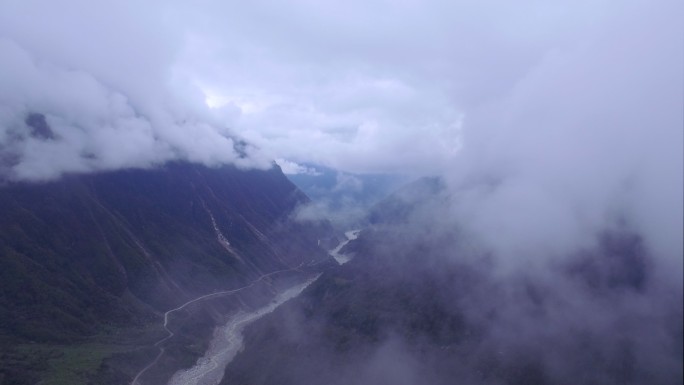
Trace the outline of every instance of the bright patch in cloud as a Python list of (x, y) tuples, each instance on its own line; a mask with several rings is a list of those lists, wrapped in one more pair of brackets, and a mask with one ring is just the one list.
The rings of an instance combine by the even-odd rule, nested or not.
[(275, 161), (280, 167), (284, 174), (291, 175), (304, 174), (314, 176), (322, 175), (322, 173), (317, 170), (313, 167), (309, 167), (299, 164), (295, 162), (280, 158)]

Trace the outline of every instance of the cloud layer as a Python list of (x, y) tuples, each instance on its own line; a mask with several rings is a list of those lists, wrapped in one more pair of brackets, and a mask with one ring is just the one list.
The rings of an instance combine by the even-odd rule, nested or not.
[(626, 227), (643, 236), (651, 254), (659, 259), (659, 272), (681, 283), (682, 259), (682, 222), (684, 117), (683, 112), (684, 57), (682, 28), (675, 15), (681, 13), (683, 6), (674, 2), (661, 2), (656, 7), (635, 3), (617, 11), (603, 24), (587, 31), (573, 45), (549, 52), (505, 97), (482, 106), (466, 116), (464, 146), (453, 169), (447, 173), (459, 197), (454, 213), (500, 255), (557, 255), (592, 246), (593, 234), (617, 227)]
[[(672, 20), (662, 19), (681, 10), (677, 2), (576, 1), (547, 4), (531, 1), (513, 4), (501, 1), (352, 1), (332, 6), (304, 0), (282, 3), (264, 0), (237, 4), (206, 0), (196, 5), (173, 1), (123, 2), (102, 5), (80, 0), (54, 1), (4, 1), (0, 12), (2, 127), (2, 140), (21, 123), (25, 111), (39, 108), (53, 125), (75, 129), (58, 135), (71, 142), (48, 150), (60, 154), (82, 151), (103, 156), (99, 165), (76, 158), (57, 161), (66, 170), (151, 164), (179, 156), (203, 162), (231, 162), (236, 158), (225, 128), (259, 146), (263, 158), (285, 158), (292, 161), (324, 164), (349, 172), (433, 173), (459, 163), (459, 150), (474, 136), (487, 137), (487, 132), (526, 130), (526, 126), (561, 122), (569, 110), (546, 109), (568, 93), (577, 95), (580, 107), (592, 107), (596, 124), (603, 114), (633, 106), (622, 88), (658, 78), (676, 80), (673, 71), (681, 61), (681, 28)], [(28, 143), (26, 168), (14, 171), (20, 176), (50, 174), (33, 148), (45, 145)], [(651, 104), (678, 103), (679, 93), (665, 95), (656, 87)], [(671, 63), (669, 68), (639, 67), (623, 61), (630, 48), (638, 63)], [(534, 104), (539, 111), (529, 111), (523, 128), (507, 120), (523, 113), (524, 103)], [(592, 41), (598, 36), (610, 50), (592, 54)], [(604, 70), (614, 81), (596, 85), (586, 76), (600, 76)], [(566, 68), (563, 80), (550, 72)], [(678, 122), (662, 121), (656, 124), (671, 125)], [(557, 83), (541, 83), (545, 77)]]
[[(69, 172), (83, 172), (126, 167), (147, 167), (170, 160), (181, 159), (209, 164), (232, 163), (247, 166), (268, 166), (268, 160), (256, 154), (241, 154), (236, 150), (233, 137), (221, 122), (212, 119), (200, 94), (187, 83), (174, 79), (173, 64), (180, 46), (180, 31), (166, 27), (163, 5), (151, 2), (141, 6), (133, 2), (102, 4), (75, 0), (62, 2), (34, 1), (8, 1), (0, 4), (0, 53), (3, 59), (0, 65), (0, 148), (3, 176), (15, 179), (41, 180), (54, 178)], [(34, 137), (25, 120), (32, 113), (43, 114), (54, 135), (49, 138)]]
[[(353, 1), (332, 5), (302, 0), (283, 3), (264, 0), (235, 4), (211, 0), (191, 4), (173, 1), (96, 3), (80, 0), (48, 1), (5, 1), (0, 4), (0, 165), (4, 177), (37, 180), (53, 178), (65, 173), (128, 167), (148, 167), (177, 158), (209, 164), (234, 163), (247, 167), (268, 167), (271, 158), (287, 162), (323, 164), (349, 172), (381, 172), (446, 175), (459, 199), (453, 214), (469, 224), (470, 229), (500, 252), (561, 251), (588, 238), (584, 235), (621, 221), (645, 234), (650, 248), (681, 267), (682, 183), (683, 28), (677, 17), (684, 8), (679, 1), (579, 1), (557, 3), (486, 1)], [(53, 137), (33, 136), (25, 118), (35, 112), (45, 115)], [(252, 142), (242, 153), (235, 149), (237, 136)]]
[[(347, 2), (343, 5), (329, 6), (302, 0), (281, 4), (264, 0), (237, 5), (210, 1), (181, 13), (192, 32), (179, 61), (177, 69), (201, 88), (216, 111), (232, 121), (232, 126), (259, 145), (293, 161), (321, 163), (351, 172), (391, 172), (434, 173), (436, 169), (450, 168), (459, 161), (458, 153), (474, 131), (502, 130), (507, 117), (500, 115), (521, 113), (518, 99), (525, 97), (538, 106), (549, 105), (562, 98), (567, 90), (531, 83), (534, 79), (555, 76), (546, 72), (553, 66), (565, 66), (567, 78), (555, 80), (584, 86), (583, 92), (597, 98), (599, 89), (605, 108), (624, 108), (624, 93), (614, 83), (591, 84), (581, 72), (592, 68), (611, 74), (615, 80), (628, 75), (638, 82), (651, 78), (653, 68), (638, 68), (623, 62), (619, 48), (634, 45), (633, 54), (642, 62), (650, 56), (654, 61), (677, 62), (680, 28), (661, 17), (679, 7), (675, 2), (662, 1), (656, 6), (642, 2), (561, 2), (550, 5), (534, 1), (512, 4), (506, 2), (396, 1)], [(607, 47), (615, 46), (616, 56), (606, 51), (597, 58), (589, 51), (597, 35)], [(565, 117), (553, 110), (527, 117), (535, 121), (560, 122)], [(582, 102), (600, 116), (599, 106), (588, 98)], [(491, 116), (487, 110), (504, 103), (508, 108)], [(671, 69), (657, 76), (676, 76)], [(475, 124), (485, 117), (499, 120)], [(645, 45), (654, 45), (647, 52), (641, 53)]]

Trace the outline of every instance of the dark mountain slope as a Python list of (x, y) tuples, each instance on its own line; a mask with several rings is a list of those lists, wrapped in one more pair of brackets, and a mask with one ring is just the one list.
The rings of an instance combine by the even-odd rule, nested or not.
[(128, 170), (89, 175), (69, 176), (59, 181), (40, 184), (12, 183), (0, 187), (0, 338), (5, 341), (68, 341), (94, 333), (105, 324), (125, 324), (147, 322), (154, 312), (167, 310), (195, 296), (216, 290), (240, 286), (265, 273), (329, 258), (316, 244), (327, 229), (308, 227), (288, 220), (291, 209), (308, 199), (292, 185), (277, 167), (267, 171), (239, 170), (232, 167), (212, 168), (186, 164), (171, 164), (157, 170)]
[(406, 185), (401, 188), (377, 203), (369, 210), (368, 221), (371, 225), (386, 224), (384, 225), (406, 223), (411, 220), (413, 215), (415, 215), (421, 211), (422, 206), (429, 204), (436, 199), (440, 199), (439, 194), (445, 190), (444, 181), (436, 177), (425, 177)]
[(332, 208), (342, 207), (346, 198), (358, 205), (366, 206), (380, 200), (401, 184), (402, 178), (398, 176), (389, 174), (348, 174), (328, 167), (311, 164), (300, 164), (312, 172), (289, 174), (288, 178), (310, 197), (313, 201), (330, 201)]
[(649, 258), (638, 235), (626, 229), (617, 228), (597, 236), (596, 248), (560, 260), (546, 268), (507, 274), (497, 273), (495, 257), (472, 247), (454, 222), (450, 224), (443, 216), (449, 198), (433, 182), (424, 181), (376, 206), (389, 210), (377, 214), (374, 227), (364, 230), (359, 238), (348, 245), (357, 255), (351, 262), (327, 272), (302, 295), (245, 330), (245, 349), (228, 367), (222, 384), (452, 384), (679, 384), (682, 380), (682, 329), (681, 292), (656, 280), (649, 271)]

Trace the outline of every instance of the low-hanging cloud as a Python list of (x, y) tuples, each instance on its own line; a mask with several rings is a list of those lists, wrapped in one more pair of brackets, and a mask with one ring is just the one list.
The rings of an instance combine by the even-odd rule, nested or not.
[(284, 174), (289, 175), (296, 175), (301, 174), (313, 176), (318, 176), (323, 174), (314, 167), (305, 166), (289, 160), (280, 158), (275, 160), (275, 161), (282, 170)]
[[(296, 0), (285, 4), (266, 0), (236, 4), (208, 0), (196, 5), (174, 1), (130, 2), (102, 5), (76, 0), (62, 2), (10, 0), (2, 3), (0, 35), (32, 61), (43, 78), (25, 75), (26, 65), (3, 60), (3, 104), (12, 106), (2, 115), (18, 126), (28, 108), (47, 110), (49, 122), (59, 117), (80, 130), (104, 126), (115, 115), (144, 117), (138, 138), (128, 128), (115, 135), (130, 136), (135, 156), (128, 160), (110, 159), (103, 164), (154, 163), (179, 156), (206, 162), (231, 162), (236, 156), (227, 137), (238, 134), (260, 148), (259, 155), (252, 154), (251, 160), (263, 166), (266, 158), (283, 158), (301, 163), (319, 163), (350, 172), (378, 172), (432, 174), (462, 162), (459, 154), (467, 140), (473, 148), (472, 133), (501, 122), (477, 122), (485, 118), (505, 121), (504, 113), (516, 113), (511, 97), (525, 91), (520, 88), (554, 60), (565, 62), (568, 54), (599, 35), (619, 46), (652, 42), (663, 62), (676, 63), (679, 31), (657, 37), (653, 32), (663, 29), (653, 14), (678, 6), (676, 2), (665, 0), (653, 7), (645, 2), (583, 1), (553, 3), (491, 1), (479, 3), (443, 1), (352, 1), (332, 6)], [(615, 79), (624, 63), (607, 53), (600, 60), (588, 54), (579, 58), (584, 62), (615, 69)], [(615, 24), (637, 14), (646, 9), (633, 32)], [(633, 73), (638, 82), (649, 78), (650, 71), (643, 69)], [(91, 160), (77, 164), (86, 169), (101, 167)], [(538, 94), (539, 106), (554, 99)], [(118, 121), (108, 127), (129, 127)], [(18, 53), (2, 52), (5, 59)], [(506, 112), (498, 109), (497, 104), (506, 104)], [(3, 138), (9, 123), (3, 122)], [(109, 137), (95, 142), (113, 142)], [(81, 119), (87, 110), (90, 119)]]
[[(28, 1), (8, 1), (0, 5), (0, 89), (0, 167), (4, 178), (38, 180), (53, 179), (65, 173), (84, 172), (131, 167), (150, 167), (171, 160), (184, 160), (212, 165), (231, 163), (246, 167), (269, 167), (269, 160), (252, 146), (245, 146), (219, 121), (213, 118), (204, 104), (202, 94), (189, 83), (174, 77), (173, 65), (181, 36), (163, 23), (164, 8), (161, 3), (136, 4), (129, 2), (103, 5), (80, 1), (54, 2)], [(29, 117), (33, 114), (40, 114), (49, 128), (49, 137), (33, 135)]]
[(367, 212), (373, 201), (364, 200), (361, 197), (364, 192), (364, 184), (360, 177), (340, 172), (336, 173), (335, 184), (327, 189), (321, 186), (322, 193), (322, 197), (301, 205), (297, 207), (292, 216), (296, 221), (305, 222), (331, 222), (333, 226), (341, 230), (346, 230), (360, 227), (366, 222)]
[(643, 236), (650, 253), (658, 260), (658, 272), (681, 284), (682, 258), (682, 219), (684, 126), (682, 108), (684, 104), (682, 30), (676, 16), (682, 9), (681, 4), (666, 1), (653, 8), (646, 4), (635, 4), (617, 12), (602, 26), (588, 30), (573, 45), (552, 51), (503, 98), (482, 106), (466, 117), (464, 147), (452, 169), (446, 171), (456, 197), (453, 215), (506, 261), (545, 255), (562, 255), (574, 250), (591, 247), (598, 232), (617, 227), (626, 227)]

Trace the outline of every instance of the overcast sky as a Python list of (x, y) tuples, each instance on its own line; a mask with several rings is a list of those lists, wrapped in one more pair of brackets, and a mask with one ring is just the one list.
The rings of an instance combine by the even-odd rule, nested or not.
[[(7, 144), (9, 132), (29, 109), (45, 113), (61, 139), (48, 144), (24, 138), (21, 142), (22, 163), (14, 173), (35, 178), (73, 171), (154, 163), (177, 157), (207, 162), (235, 161), (227, 132), (243, 136), (262, 150), (253, 160), (260, 165), (273, 158), (319, 163), (352, 172), (389, 172), (432, 173), (453, 166), (469, 136), (516, 136), (531, 122), (552, 140), (577, 140), (548, 134), (566, 121), (568, 111), (561, 111), (569, 92), (580, 109), (591, 109), (570, 131), (579, 131), (622, 109), (666, 103), (670, 106), (655, 117), (645, 108), (646, 126), (614, 128), (636, 137), (667, 126), (681, 137), (682, 34), (680, 1), (416, 1), (348, 1), (336, 3), (306, 0), (233, 2), (223, 1), (60, 1), (4, 0), (0, 3), (0, 124), (0, 140)], [(651, 87), (647, 96), (629, 88), (632, 82)], [(519, 127), (506, 121), (524, 113), (528, 115)], [(605, 76), (613, 76), (613, 82), (595, 83)], [(532, 104), (538, 111), (523, 111)], [(44, 154), (52, 154), (47, 166)]]

